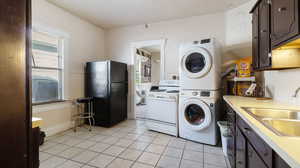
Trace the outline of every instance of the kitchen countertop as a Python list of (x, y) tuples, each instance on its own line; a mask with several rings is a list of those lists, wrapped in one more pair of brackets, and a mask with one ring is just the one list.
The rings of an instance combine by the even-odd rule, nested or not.
[(32, 118), (32, 128), (40, 127), (42, 124), (42, 119), (41, 118), (33, 117)]
[(259, 136), (283, 159), (293, 168), (300, 168), (300, 137), (289, 137), (279, 136), (274, 133), (253, 117), (240, 107), (250, 107), (273, 108), (287, 109), (296, 110), (300, 111), (300, 107), (281, 103), (271, 100), (258, 100), (255, 98), (244, 97), (234, 96), (224, 96), (224, 99), (242, 119), (246, 121)]

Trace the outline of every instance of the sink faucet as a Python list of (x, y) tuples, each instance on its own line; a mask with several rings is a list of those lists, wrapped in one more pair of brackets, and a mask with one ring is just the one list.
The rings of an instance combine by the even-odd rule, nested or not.
[(294, 95), (291, 97), (295, 97), (296, 98), (299, 91), (300, 91), (300, 87), (298, 87), (295, 91)]

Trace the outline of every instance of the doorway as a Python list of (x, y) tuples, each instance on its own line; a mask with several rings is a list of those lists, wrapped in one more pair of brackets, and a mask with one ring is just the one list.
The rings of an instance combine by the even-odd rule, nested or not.
[(147, 105), (146, 97), (152, 86), (158, 86), (160, 81), (165, 79), (165, 62), (164, 64), (165, 56), (165, 51), (166, 39), (162, 39), (160, 40), (144, 41), (132, 43), (131, 49), (132, 53), (132, 62), (133, 68), (131, 75), (132, 75), (131, 86), (131, 110), (132, 114), (131, 117), (135, 119), (146, 119)]

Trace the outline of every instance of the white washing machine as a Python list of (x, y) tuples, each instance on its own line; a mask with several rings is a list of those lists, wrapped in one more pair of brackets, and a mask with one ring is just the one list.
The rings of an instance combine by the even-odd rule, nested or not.
[(221, 70), (221, 56), (219, 51), (219, 47), (213, 38), (207, 39), (182, 44), (180, 47), (180, 66), (179, 70), (180, 88), (182, 90), (217, 90), (220, 88)]
[(212, 145), (216, 145), (218, 142), (220, 136), (219, 131), (217, 127), (217, 121), (220, 115), (219, 112), (219, 104), (220, 98), (219, 91), (181, 91), (179, 101), (179, 136), (185, 139), (191, 140), (197, 142)]

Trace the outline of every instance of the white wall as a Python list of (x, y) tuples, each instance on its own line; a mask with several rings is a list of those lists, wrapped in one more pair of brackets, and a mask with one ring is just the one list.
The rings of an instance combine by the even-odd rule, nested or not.
[(294, 94), (295, 90), (299, 87), (300, 87), (300, 69), (294, 69), (292, 70), (271, 71), (269, 71), (265, 72), (265, 80), (266, 86), (268, 86), (273, 95), (275, 100), (285, 103), (290, 103), (296, 105), (300, 105), (300, 93), (299, 93), (297, 98), (292, 97)]
[[(105, 59), (104, 38), (104, 30), (93, 25), (51, 4), (44, 0), (32, 0), (32, 7), (33, 27), (41, 27), (65, 34), (68, 36), (67, 41), (67, 52), (65, 58), (65, 99), (71, 100), (72, 99), (84, 96), (84, 63), (88, 61), (99, 60)], [(71, 116), (74, 111), (70, 102), (58, 103), (48, 105), (36, 106), (33, 107), (33, 115), (43, 118), (44, 122), (42, 129), (46, 130), (50, 134), (52, 134), (63, 129), (69, 128), (71, 125)]]
[(224, 54), (226, 55), (226, 60), (240, 58), (253, 55), (252, 54), (252, 22), (251, 24), (252, 17), (249, 13), (249, 12), (257, 0), (251, 0), (251, 1), (247, 3), (236, 8), (230, 10), (225, 13), (226, 17), (225, 28), (226, 26), (225, 48)]

